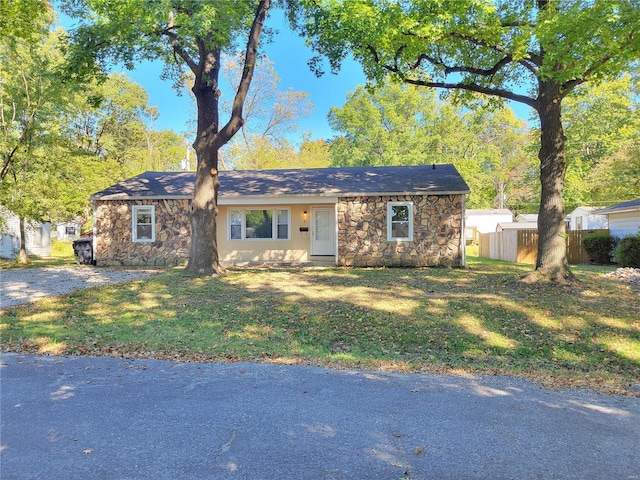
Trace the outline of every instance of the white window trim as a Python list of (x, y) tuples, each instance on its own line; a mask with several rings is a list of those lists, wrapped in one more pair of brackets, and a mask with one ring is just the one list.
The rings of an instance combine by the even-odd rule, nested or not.
[[(291, 209), (288, 207), (278, 208), (280, 207), (269, 208), (248, 207), (244, 208), (229, 208), (227, 216), (227, 240), (236, 242), (243, 241), (255, 241), (259, 242), (270, 241), (291, 241), (291, 223), (292, 219), (291, 214)], [(245, 212), (254, 210), (268, 210), (272, 212), (272, 238), (246, 238), (246, 219)], [(287, 227), (287, 238), (278, 239), (278, 211), (287, 211), (288, 222)], [(240, 212), (241, 216), (241, 238), (231, 238), (231, 221), (233, 212)]]
[[(273, 215), (274, 223), (273, 228), (274, 240), (279, 241), (291, 241), (291, 212), (290, 208), (276, 208)], [(281, 211), (287, 211), (287, 231), (286, 238), (278, 238), (278, 226), (280, 225), (278, 221), (278, 213)]]
[[(245, 236), (245, 217), (243, 209), (234, 209), (228, 209), (227, 220), (227, 240), (232, 241), (242, 241)], [(232, 238), (232, 223), (231, 223), (233, 215), (232, 215), (235, 211), (240, 212), (240, 221), (241, 233), (240, 238)]]
[[(135, 243), (146, 243), (155, 242), (155, 205), (136, 205), (132, 207), (132, 241)], [(150, 210), (151, 214), (151, 239), (138, 239), (137, 236), (137, 215), (140, 210)]]
[[(413, 241), (414, 237), (413, 231), (414, 215), (414, 203), (411, 201), (391, 201), (387, 203), (387, 241)], [(392, 237), (392, 219), (393, 215), (392, 208), (395, 206), (404, 206), (408, 207), (409, 213), (408, 224), (408, 237)]]

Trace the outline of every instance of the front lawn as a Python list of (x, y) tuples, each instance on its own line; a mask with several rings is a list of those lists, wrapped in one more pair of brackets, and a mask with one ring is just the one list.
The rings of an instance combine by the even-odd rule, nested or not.
[(502, 374), (524, 376), (551, 386), (585, 386), (606, 392), (640, 394), (640, 290), (603, 277), (611, 268), (572, 268), (581, 283), (578, 290), (521, 284), (517, 279), (532, 267), (469, 257), (469, 269), (238, 269), (221, 278), (194, 279), (182, 277), (180, 270), (171, 270), (153, 277), (120, 285), (92, 289), (23, 306), (3, 309), (0, 327), (3, 351), (80, 355), (102, 355), (201, 361), (257, 361), (410, 372)]

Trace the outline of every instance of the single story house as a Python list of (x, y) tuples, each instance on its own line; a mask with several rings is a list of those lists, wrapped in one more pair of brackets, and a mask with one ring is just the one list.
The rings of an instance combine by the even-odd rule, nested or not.
[(580, 230), (586, 230), (607, 229), (608, 227), (607, 217), (595, 213), (598, 207), (581, 206), (573, 210), (569, 215), (569, 230), (573, 231)]
[[(218, 203), (217, 230), (220, 261), (224, 264), (257, 263), (301, 263), (320, 260), (340, 266), (464, 266), (464, 221), (465, 197), (469, 192), (468, 186), (453, 165), (364, 167), (255, 171), (221, 171)], [(182, 263), (187, 259), (190, 246), (190, 230), (189, 207), (194, 189), (195, 172), (146, 172), (91, 195), (94, 214), (94, 259), (97, 265), (169, 265)]]
[(621, 238), (625, 236), (640, 234), (640, 198), (637, 199), (628, 201), (609, 207), (604, 208), (596, 211), (597, 215), (605, 215), (608, 219), (608, 227), (611, 235)]
[[(14, 258), (18, 256), (20, 249), (20, 218), (12, 212), (5, 208), (0, 207), (0, 215), (2, 218), (0, 233), (0, 257), (5, 258)], [(25, 243), (27, 255), (50, 256), (51, 252), (51, 225), (47, 222), (40, 222), (30, 219), (25, 219)]]
[(502, 222), (513, 222), (513, 213), (507, 209), (467, 209), (465, 217), (465, 237), (467, 241), (478, 241), (478, 234), (483, 233), (490, 233), (495, 232), (498, 224)]

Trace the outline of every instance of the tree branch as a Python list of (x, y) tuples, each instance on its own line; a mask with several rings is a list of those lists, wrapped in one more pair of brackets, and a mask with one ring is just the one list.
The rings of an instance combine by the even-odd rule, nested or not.
[(585, 75), (585, 77), (568, 81), (563, 84), (560, 89), (561, 97), (562, 98), (563, 98), (567, 95), (575, 88), (581, 84), (586, 82), (588, 81), (586, 77)]
[(456, 83), (442, 82), (433, 82), (409, 78), (395, 67), (386, 65), (381, 65), (382, 68), (400, 76), (403, 82), (414, 85), (433, 88), (454, 89), (465, 90), (500, 97), (509, 100), (525, 104), (535, 109), (538, 109), (538, 101), (525, 95), (520, 95), (505, 89), (493, 88), (487, 87), (473, 83), (466, 83), (460, 82)]
[(534, 75), (538, 78), (541, 64), (541, 60), (540, 57), (532, 52), (528, 52), (529, 59), (522, 59), (517, 62)]
[(511, 56), (507, 55), (498, 61), (492, 68), (484, 69), (466, 66), (457, 66), (451, 67), (446, 65), (443, 60), (438, 60), (425, 54), (421, 54), (416, 62), (412, 67), (414, 69), (419, 68), (423, 59), (434, 65), (438, 65), (444, 68), (445, 75), (448, 75), (452, 73), (466, 73), (483, 76), (493, 76), (499, 72), (502, 68), (512, 62), (513, 60)]
[[(380, 58), (376, 50), (370, 45), (365, 46), (374, 58), (375, 63), (384, 69), (399, 76), (403, 82), (419, 86), (423, 86), (433, 88), (456, 89), (465, 90), (499, 97), (525, 104), (535, 109), (538, 109), (538, 101), (525, 95), (521, 95), (504, 89), (486, 87), (473, 83), (468, 83), (460, 82), (456, 83), (444, 82), (431, 82), (409, 78), (397, 65), (385, 65), (380, 62)], [(501, 60), (491, 69), (474, 69), (470, 67), (447, 67), (442, 60), (435, 59), (423, 54), (419, 58), (413, 68), (419, 67), (421, 60), (426, 60), (433, 64), (442, 66), (445, 70), (445, 73), (464, 72), (469, 73), (475, 73), (484, 76), (491, 76), (500, 69), (511, 61), (507, 56)], [(404, 47), (400, 47), (396, 53), (396, 61), (399, 54)]]
[(500, 26), (501, 27), (505, 28), (520, 27), (535, 27), (535, 23), (531, 22), (509, 21), (501, 21)]
[[(569, 94), (572, 90), (581, 84), (587, 82), (589, 78), (597, 69), (613, 59), (616, 53), (608, 52), (599, 59), (591, 64), (591, 65), (583, 74), (580, 78), (570, 80), (564, 83), (561, 87), (561, 94), (562, 98)], [(620, 50), (624, 50), (634, 39), (636, 32), (632, 31), (629, 36), (628, 40), (620, 48)]]
[[(477, 46), (488, 48), (513, 58), (510, 52), (500, 45), (496, 45), (455, 32), (453, 32), (449, 36), (462, 40)], [(537, 76), (541, 65), (541, 60), (540, 56), (535, 54), (534, 52), (528, 51), (529, 59), (527, 60), (523, 59), (518, 61), (519, 63), (532, 73)]]
[[(503, 59), (499, 62), (504, 62), (503, 66), (514, 60), (513, 56), (507, 49), (500, 45), (494, 44), (456, 32), (452, 32), (436, 40), (436, 42), (447, 37), (464, 41), (470, 44), (487, 48), (504, 55)], [(537, 76), (541, 65), (541, 59), (535, 53), (528, 51), (529, 59), (523, 59), (516, 62), (521, 65), (533, 74)], [(492, 76), (498, 71), (493, 72), (492, 69), (483, 70), (479, 69), (475, 70), (470, 67), (457, 67), (457, 69), (452, 69), (455, 67), (446, 67), (443, 62), (437, 63), (424, 54), (424, 58), (435, 64), (439, 64), (447, 69), (452, 73), (459, 72), (473, 73), (481, 75)], [(426, 41), (426, 39), (412, 32), (404, 31), (404, 35), (415, 37)], [(511, 25), (507, 24), (501, 26), (520, 26), (515, 24)]]
[(485, 41), (472, 37), (463, 34), (458, 32), (452, 32), (444, 36), (457, 39), (462, 40), (477, 46), (480, 46), (491, 49), (503, 54), (509, 54), (509, 52), (503, 47), (501, 45), (491, 44)]
[(200, 72), (204, 72), (208, 59), (206, 54), (207, 50), (205, 41), (199, 36), (196, 36), (195, 39), (200, 56), (199, 60), (197, 64), (194, 62), (193, 66), (192, 71), (198, 78)]
[(243, 125), (244, 121), (242, 117), (243, 108), (253, 75), (258, 54), (258, 46), (265, 19), (271, 5), (271, 0), (261, 0), (257, 8), (256, 12), (249, 35), (245, 54), (243, 71), (233, 103), (231, 111), (231, 117), (227, 123), (215, 137), (214, 143), (216, 147), (220, 147), (227, 143)]
[(159, 33), (168, 37), (174, 52), (174, 59), (176, 54), (181, 58), (194, 73), (198, 66), (182, 47), (180, 43), (180, 38), (176, 31), (178, 27), (174, 25), (174, 17), (172, 11), (169, 11), (167, 28)]
[[(3, 180), (11, 170), (15, 174), (14, 163), (15, 165), (15, 157), (20, 147), (27, 144), (29, 140), (28, 136), (32, 134), (33, 125), (36, 117), (42, 104), (42, 91), (36, 101), (32, 100), (29, 88), (29, 83), (27, 78), (23, 72), (21, 76), (24, 86), (24, 93), (29, 114), (23, 117), (19, 122), (22, 127), (20, 135), (10, 153), (4, 155), (2, 169), (0, 172), (0, 180)], [(17, 111), (15, 103), (13, 103), (13, 113), (11, 122), (14, 122), (17, 115)], [(3, 115), (3, 128), (4, 126), (4, 113)]]

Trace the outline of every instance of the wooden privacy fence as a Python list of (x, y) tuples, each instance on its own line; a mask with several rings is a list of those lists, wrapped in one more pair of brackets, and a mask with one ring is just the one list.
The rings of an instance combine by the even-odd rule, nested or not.
[[(537, 259), (538, 239), (537, 230), (507, 230), (500, 232), (479, 234), (479, 257), (504, 260), (513, 262), (535, 264)], [(595, 232), (608, 232), (608, 230), (580, 230), (568, 232), (566, 240), (567, 248), (567, 259), (570, 264), (581, 264), (589, 262), (589, 258), (582, 245), (582, 237)]]

